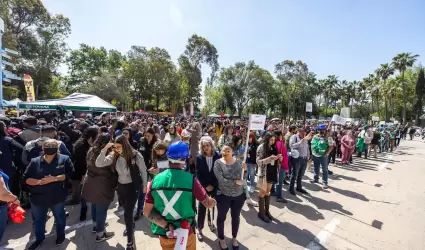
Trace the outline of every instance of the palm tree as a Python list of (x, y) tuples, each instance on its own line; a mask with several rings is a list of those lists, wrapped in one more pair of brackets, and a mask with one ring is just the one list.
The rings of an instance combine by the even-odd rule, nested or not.
[(419, 56), (420, 55), (413, 55), (409, 52), (410, 53), (401, 53), (395, 56), (392, 60), (392, 64), (393, 68), (397, 70), (401, 73), (402, 77), (402, 81), (403, 101), (403, 110), (402, 115), (403, 123), (407, 122), (406, 121), (406, 86), (404, 76), (405, 70), (411, 67), (412, 67), (415, 62)]
[[(389, 77), (390, 76), (394, 74), (394, 68), (390, 65), (387, 63), (385, 64), (381, 64), (381, 67), (377, 69), (376, 70), (375, 72), (379, 78), (380, 77), (383, 81), (383, 86), (386, 86), (387, 84), (387, 80)], [(387, 104), (386, 99), (385, 97), (385, 105)], [(385, 117), (385, 118), (387, 122), (387, 117)], [(386, 115), (386, 111), (385, 109), (385, 113)]]
[(367, 89), (370, 94), (371, 100), (371, 113), (374, 113), (374, 94), (376, 90), (374, 85), (374, 81), (375, 77), (374, 74), (369, 74), (369, 76), (365, 78), (363, 78), (363, 82)]

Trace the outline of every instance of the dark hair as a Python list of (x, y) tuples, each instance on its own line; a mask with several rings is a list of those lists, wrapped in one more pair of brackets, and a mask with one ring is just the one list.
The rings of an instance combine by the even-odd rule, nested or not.
[(242, 140), (242, 136), (240, 134), (236, 134), (232, 136), (232, 143), (235, 149), (236, 148), (241, 145), (236, 144), (241, 140)]
[(101, 150), (109, 143), (110, 139), (110, 135), (107, 133), (103, 133), (99, 135), (93, 143), (92, 147), (89, 150), (86, 158), (87, 162), (94, 166), (95, 164), (96, 159), (100, 153)]
[(153, 145), (156, 141), (157, 143), (158, 139), (156, 135), (155, 131), (152, 127), (148, 127), (146, 131), (145, 132), (145, 133), (149, 133), (149, 134), (153, 135), (153, 136), (152, 140), (150, 144), (152, 144)]
[(289, 128), (289, 132), (290, 131), (297, 129), (297, 126), (293, 125), (292, 124)]
[(4, 137), (7, 136), (6, 131), (5, 132), (6, 128), (6, 124), (2, 121), (0, 121), (0, 137)]
[(234, 142), (227, 142), (223, 145), (222, 149), (223, 148), (226, 146), (231, 148), (233, 152), (234, 150), (235, 152), (235, 147), (233, 143)]
[(88, 140), (88, 139), (92, 139), (92, 141), (95, 141), (98, 135), (98, 128), (94, 126), (90, 126), (92, 127), (88, 127), (84, 132), (81, 138)]
[(250, 132), (249, 138), (253, 139), (252, 140), (252, 143), (255, 144), (257, 144), (257, 139), (254, 133)]
[[(116, 143), (122, 145), (122, 157), (125, 159), (127, 167), (131, 166), (132, 164), (132, 160), (134, 155), (134, 151), (131, 145), (127, 139), (123, 135), (119, 135), (119, 136), (115, 138), (114, 143)], [(114, 167), (116, 164), (116, 162), (119, 156), (117, 154), (114, 159)]]
[(234, 129), (233, 125), (229, 124), (228, 124), (224, 127), (223, 134), (225, 134), (227, 137), (228, 133), (229, 128), (230, 129), (234, 130)]
[(86, 129), (87, 130), (88, 129), (90, 125), (86, 122), (81, 122), (79, 126), (79, 130), (84, 133)]
[(114, 131), (119, 130), (123, 130), (125, 127), (125, 122), (121, 120), (119, 120), (115, 123), (114, 130)]
[(276, 149), (276, 143), (273, 145), (269, 145), (270, 141), (270, 138), (274, 137), (277, 138), (275, 134), (276, 133), (270, 132), (266, 132), (263, 138), (263, 142), (264, 146), (263, 145), (264, 155), (265, 157), (269, 157), (270, 155), (270, 148), (275, 149)]
[(105, 126), (102, 126), (98, 129), (102, 132), (100, 133), (108, 133), (108, 128)]

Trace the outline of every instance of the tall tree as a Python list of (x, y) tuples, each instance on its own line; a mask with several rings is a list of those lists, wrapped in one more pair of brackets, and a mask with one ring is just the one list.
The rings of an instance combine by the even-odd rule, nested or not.
[[(381, 67), (375, 70), (376, 75), (382, 79), (384, 88), (387, 86), (387, 80), (390, 76), (394, 74), (394, 69), (391, 64), (390, 66), (387, 62), (386, 64), (381, 64)], [(387, 95), (384, 95), (385, 107), (385, 121), (388, 121), (387, 112)]]
[(420, 55), (412, 55), (412, 53), (400, 53), (393, 58), (392, 61), (393, 68), (397, 70), (401, 73), (402, 77), (403, 100), (403, 108), (402, 115), (403, 123), (407, 123), (406, 116), (406, 86), (404, 76), (406, 69), (411, 68), (419, 56)]
[(183, 104), (190, 102), (194, 102), (194, 104), (200, 103), (202, 77), (201, 70), (201, 64), (207, 64), (211, 70), (211, 75), (207, 82), (210, 86), (214, 81), (215, 75), (219, 67), (217, 50), (206, 38), (194, 34), (188, 39), (188, 43), (184, 52), (178, 59), (179, 67), (179, 79), (180, 89), (184, 92), (183, 99)]
[(415, 112), (415, 121), (417, 126), (421, 125), (420, 124), (420, 120), (419, 117), (420, 117), (423, 112), (424, 114), (423, 105), (423, 100), (425, 93), (425, 79), (424, 68), (422, 67), (421, 66), (416, 84), (416, 93)]

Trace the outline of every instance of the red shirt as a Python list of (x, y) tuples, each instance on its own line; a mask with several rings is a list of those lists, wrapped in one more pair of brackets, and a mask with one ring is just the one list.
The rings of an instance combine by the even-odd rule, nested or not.
[[(197, 200), (201, 202), (205, 200), (207, 196), (205, 189), (202, 186), (196, 177), (194, 179), (193, 192), (196, 199)], [(146, 196), (145, 197), (145, 202), (150, 204), (154, 204), (154, 199), (151, 192), (152, 181), (148, 183)]]

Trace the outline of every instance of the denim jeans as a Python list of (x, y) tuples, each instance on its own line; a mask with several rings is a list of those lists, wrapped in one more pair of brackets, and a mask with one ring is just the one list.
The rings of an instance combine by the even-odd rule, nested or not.
[(96, 227), (96, 232), (99, 233), (103, 232), (105, 229), (105, 225), (107, 216), (107, 212), (109, 207), (109, 204), (91, 204), (91, 210), (92, 220)]
[(143, 211), (144, 207), (144, 202), (146, 193), (143, 193), (143, 186), (141, 186), (139, 191), (139, 195), (137, 205), (136, 214), (140, 214)]
[[(49, 207), (47, 206), (37, 206), (32, 203), (31, 208), (32, 214), (34, 219), (35, 233), (36, 240), (41, 241), (45, 239), (45, 230), (47, 215)], [(50, 207), (54, 217), (56, 224), (56, 230), (57, 236), (65, 236), (66, 217), (65, 214), (65, 204), (63, 201), (62, 203), (58, 203)]]
[(6, 204), (2, 205), (0, 205), (0, 243), (3, 236), (6, 226), (8, 219), (8, 205)]
[(304, 176), (307, 166), (307, 158), (294, 158), (293, 160), (291, 177), (290, 180), (290, 185), (289, 189), (292, 190), (293, 190), (295, 185), (295, 180), (297, 183), (297, 189), (302, 189), (302, 177)]
[(324, 156), (322, 156), (318, 157), (313, 155), (314, 174), (314, 180), (317, 181), (319, 180), (320, 169), (320, 165), (322, 167), (323, 177), (323, 183), (326, 184), (328, 183), (328, 157)]
[(251, 187), (255, 187), (255, 171), (254, 164), (252, 163), (247, 163), (248, 178), (247, 179), (249, 180), (250, 184)]
[(285, 176), (285, 169), (281, 167), (279, 173), (279, 177), (276, 193), (276, 198), (282, 198), (282, 193), (283, 183)]

